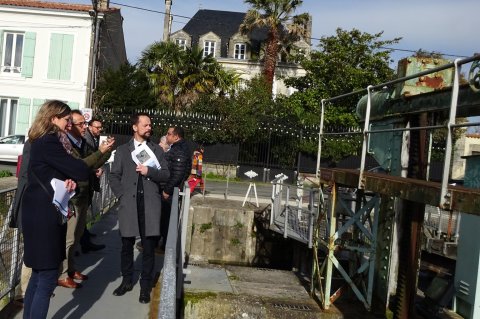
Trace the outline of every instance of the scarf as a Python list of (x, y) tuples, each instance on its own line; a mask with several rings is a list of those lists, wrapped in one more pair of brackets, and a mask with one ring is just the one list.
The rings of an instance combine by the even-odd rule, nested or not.
[(58, 137), (62, 145), (68, 154), (71, 154), (72, 152), (72, 145), (65, 132), (59, 131), (58, 132)]

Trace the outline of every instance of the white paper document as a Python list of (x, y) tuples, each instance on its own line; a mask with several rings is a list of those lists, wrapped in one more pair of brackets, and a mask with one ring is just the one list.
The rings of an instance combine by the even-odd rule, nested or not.
[(64, 216), (68, 216), (68, 201), (75, 195), (75, 191), (69, 192), (67, 190), (65, 186), (65, 181), (60, 180), (56, 178), (51, 179), (51, 184), (54, 190), (54, 197), (52, 203), (56, 206), (57, 206), (60, 211)]
[(131, 152), (132, 159), (137, 165), (141, 164), (145, 166), (153, 167), (158, 169), (162, 168), (161, 167), (158, 161), (158, 160), (153, 152), (149, 147), (144, 144), (141, 145)]

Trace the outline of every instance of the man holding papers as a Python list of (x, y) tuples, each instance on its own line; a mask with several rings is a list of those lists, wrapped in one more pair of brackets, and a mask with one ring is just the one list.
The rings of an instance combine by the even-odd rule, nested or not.
[(127, 143), (118, 147), (109, 177), (111, 189), (120, 202), (118, 212), (120, 232), (122, 242), (121, 259), (122, 284), (112, 293), (118, 297), (133, 289), (133, 274), (134, 270), (133, 249), (136, 236), (140, 236), (143, 247), (142, 268), (140, 283), (141, 290), (139, 299), (140, 303), (149, 303), (155, 269), (154, 265), (155, 259), (154, 250), (160, 234), (160, 218), (161, 196), (159, 184), (168, 180), (169, 176), (168, 164), (165, 159), (163, 150), (155, 143), (149, 141), (152, 131), (151, 119), (148, 114), (139, 113), (132, 116), (131, 122), (133, 131), (133, 138)]

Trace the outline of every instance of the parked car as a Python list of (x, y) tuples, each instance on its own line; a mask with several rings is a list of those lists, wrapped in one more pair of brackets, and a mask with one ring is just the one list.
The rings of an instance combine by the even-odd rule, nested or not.
[(25, 135), (9, 135), (11, 136), (1, 137), (0, 140), (0, 161), (17, 162), (18, 156), (22, 154), (25, 140)]

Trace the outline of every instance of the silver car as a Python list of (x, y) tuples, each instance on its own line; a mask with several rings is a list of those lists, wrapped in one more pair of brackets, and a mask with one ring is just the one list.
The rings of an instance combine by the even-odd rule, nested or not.
[(22, 154), (25, 140), (25, 135), (9, 135), (11, 136), (1, 137), (0, 140), (0, 161), (17, 162), (18, 156)]

